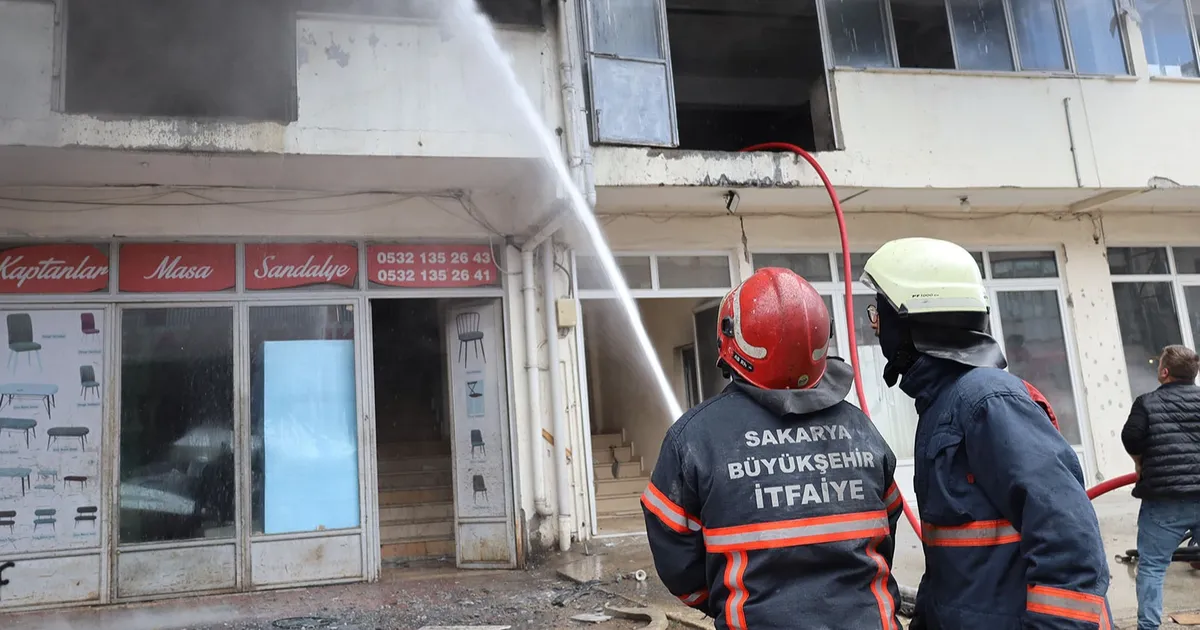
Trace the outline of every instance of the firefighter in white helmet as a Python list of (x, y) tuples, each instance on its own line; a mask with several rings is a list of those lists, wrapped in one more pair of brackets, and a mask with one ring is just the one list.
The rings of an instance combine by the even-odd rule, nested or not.
[(868, 311), (887, 362), (883, 377), (914, 399), (919, 416), (915, 440), (915, 488), (927, 567), (918, 592), (913, 628), (957, 630), (1110, 629), (1112, 623), (1106, 599), (1109, 575), (1097, 519), (1086, 494), (1082, 470), (1074, 450), (1052, 426), (1022, 380), (1004, 371), (1007, 363), (998, 342), (989, 335), (989, 302), (978, 265), (969, 252), (954, 243), (930, 238), (903, 238), (886, 243), (867, 261), (861, 281), (878, 294)]

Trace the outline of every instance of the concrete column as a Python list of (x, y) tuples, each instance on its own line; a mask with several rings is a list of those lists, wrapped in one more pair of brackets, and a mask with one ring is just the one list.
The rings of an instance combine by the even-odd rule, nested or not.
[(1091, 235), (1085, 230), (1076, 230), (1066, 239), (1063, 275), (1066, 285), (1070, 324), (1076, 346), (1086, 415), (1089, 421), (1096, 476), (1089, 483), (1132, 472), (1133, 466), (1121, 443), (1120, 433), (1132, 403), (1110, 275), (1108, 271), (1105, 240), (1097, 224)]

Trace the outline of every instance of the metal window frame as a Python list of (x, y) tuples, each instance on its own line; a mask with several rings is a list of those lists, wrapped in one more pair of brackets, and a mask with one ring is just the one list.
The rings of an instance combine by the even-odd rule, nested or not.
[[(1072, 76), (1129, 76), (1133, 73), (1129, 45), (1130, 38), (1124, 21), (1119, 19), (1117, 24), (1124, 61), (1125, 73), (1120, 75), (1079, 73), (1075, 55), (1075, 47), (1070, 35), (1069, 18), (1065, 0), (1053, 0), (1066, 64), (1065, 70), (1048, 70), (1026, 69), (1022, 67), (1015, 23), (1015, 16), (1010, 0), (1000, 0), (1004, 10), (1008, 40), (1013, 62), (1013, 70), (993, 70), (988, 72), (1010, 72), (1050, 76), (1066, 74)], [(892, 68), (901, 68), (899, 60), (892, 6), (893, 0), (877, 0), (880, 4), (892, 57)], [(948, 21), (948, 28), (956, 72), (963, 72), (960, 66), (958, 44), (950, 0), (942, 0)], [(819, 13), (821, 18), (823, 44), (828, 50), (831, 46), (832, 38), (828, 31), (828, 21), (824, 17), (824, 0), (821, 1)], [(1194, 48), (1200, 61), (1200, 39), (1196, 33), (1193, 20), (1188, 20)], [(830, 49), (826, 56), (828, 68), (835, 68), (836, 59)], [(1115, 17), (1121, 16), (1117, 0), (1108, 0), (1112, 5)], [(1190, 15), (1191, 0), (1183, 0)]]
[[(657, 35), (661, 59), (649, 59), (595, 51), (595, 29), (592, 23), (592, 6), (597, 0), (573, 0), (578, 2), (579, 9), (578, 13), (585, 45), (582, 52), (586, 83), (585, 88), (589, 112), (588, 117), (593, 143), (605, 145), (652, 146), (664, 148), (676, 148), (679, 143), (678, 116), (667, 17), (666, 0), (647, 0), (653, 3), (658, 13), (659, 22)], [(595, 106), (594, 73), (594, 61), (597, 57), (615, 61), (657, 65), (663, 66), (666, 82), (669, 122), (671, 133), (669, 143), (663, 144), (637, 139), (603, 139), (600, 124), (600, 110)]]
[(1163, 248), (1167, 251), (1168, 274), (1140, 274), (1118, 275), (1110, 274), (1111, 283), (1165, 283), (1170, 285), (1176, 313), (1182, 344), (1195, 348), (1196, 338), (1191, 326), (1184, 288), (1200, 286), (1200, 274), (1179, 274), (1175, 258), (1175, 248), (1180, 247), (1196, 247), (1197, 245), (1174, 243), (1166, 245), (1158, 244), (1137, 244), (1109, 243), (1106, 248), (1138, 247)]
[[(651, 252), (641, 251), (621, 251), (613, 252), (614, 258), (648, 258), (650, 263), (651, 285), (650, 289), (630, 289), (630, 294), (634, 299), (653, 298), (721, 298), (726, 294), (739, 282), (735, 254), (728, 250), (656, 250)], [(663, 288), (659, 283), (658, 257), (726, 257), (729, 265), (729, 285), (725, 287)], [(580, 300), (591, 299), (616, 299), (618, 294), (609, 289), (577, 289), (576, 295)], [(572, 257), (577, 262), (578, 253)]]
[[(1198, 32), (1195, 18), (1197, 14), (1194, 12), (1195, 0), (1179, 0), (1184, 4), (1185, 18), (1185, 26), (1188, 30), (1192, 44), (1194, 61), (1197, 63), (1197, 76), (1183, 78), (1200, 78), (1200, 32)], [(1150, 76), (1158, 76), (1165, 77), (1168, 75), (1159, 75), (1150, 70)]]

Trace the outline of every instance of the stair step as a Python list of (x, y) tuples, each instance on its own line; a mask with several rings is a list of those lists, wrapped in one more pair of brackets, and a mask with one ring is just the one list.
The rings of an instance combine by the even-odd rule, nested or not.
[(453, 500), (453, 491), (451, 486), (434, 486), (436, 487), (410, 488), (398, 490), (381, 491), (379, 495), (379, 503), (381, 507), (385, 506), (410, 505), (417, 504), (449, 502)]
[(424, 471), (411, 471), (384, 473), (379, 474), (379, 490), (384, 491), (420, 487), (443, 486), (453, 485), (453, 475), (452, 470), (446, 470)]
[(620, 496), (632, 494), (641, 495), (645, 490), (649, 480), (643, 476), (621, 479), (597, 479), (596, 488), (597, 497)]
[(413, 541), (422, 541), (432, 539), (442, 539), (453, 538), (454, 530), (454, 524), (453, 520), (438, 519), (432, 520), (392, 523), (394, 522), (380, 522), (380, 540), (385, 544), (389, 544)]
[(594, 467), (594, 476), (597, 481), (609, 479), (622, 478), (629, 478), (641, 476), (643, 472), (641, 459), (639, 458), (634, 461), (628, 462), (624, 462), (617, 464), (617, 473), (614, 477), (613, 464), (596, 464)]
[(452, 502), (439, 502), (435, 503), (428, 503), (408, 505), (380, 506), (379, 517), (381, 523), (398, 523), (439, 519), (447, 519), (452, 520), (454, 516), (454, 507)]
[(599, 434), (595, 434), (591, 436), (591, 441), (593, 450), (602, 449), (606, 449), (610, 447), (620, 447), (625, 445), (625, 438), (623, 433)]
[(593, 464), (611, 464), (614, 460), (622, 462), (628, 462), (633, 460), (633, 450), (632, 446), (624, 446), (617, 448), (613, 448), (593, 449)]
[(640, 496), (635, 494), (609, 497), (597, 497), (596, 502), (597, 516), (604, 517), (618, 513), (628, 513), (640, 510)]
[(447, 556), (453, 558), (455, 554), (455, 542), (452, 536), (448, 538), (433, 538), (426, 540), (412, 540), (404, 542), (381, 544), (381, 555), (383, 560), (403, 560)]
[(378, 462), (378, 473), (383, 474), (401, 472), (436, 471), (446, 471), (451, 469), (452, 460), (448, 455), (443, 457), (418, 457), (396, 458), (386, 458), (381, 453)]

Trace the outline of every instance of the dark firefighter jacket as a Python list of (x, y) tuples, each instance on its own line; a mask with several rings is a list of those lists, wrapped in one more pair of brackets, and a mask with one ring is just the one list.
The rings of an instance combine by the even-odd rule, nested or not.
[(811, 391), (770, 391), (735, 382), (722, 393), (687, 412), (668, 431), (642, 502), (656, 569), (667, 588), (683, 602), (715, 618), (717, 629), (900, 630), (896, 617), (900, 594), (891, 572), (895, 530), (901, 510), (900, 494), (893, 482), (895, 458), (874, 425), (860, 410), (844, 400), (853, 379), (848, 364), (830, 359), (826, 375)]
[(900, 387), (915, 400), (919, 418), (915, 442), (915, 487), (922, 524), (926, 567), (917, 598), (913, 629), (957, 630), (1053, 630), (1110, 629), (1112, 623), (1105, 596), (1110, 579), (1098, 522), (1085, 490), (1082, 471), (1074, 450), (1046, 419), (1046, 411), (1032, 400), (1024, 382), (1000, 369), (972, 368), (922, 355), (904, 376)]

